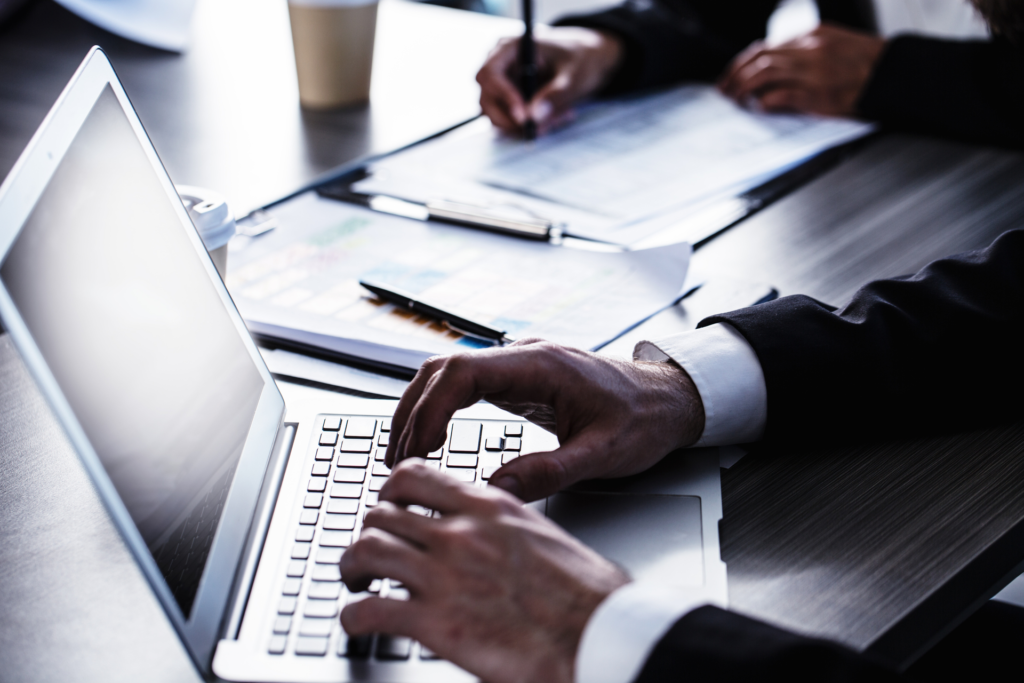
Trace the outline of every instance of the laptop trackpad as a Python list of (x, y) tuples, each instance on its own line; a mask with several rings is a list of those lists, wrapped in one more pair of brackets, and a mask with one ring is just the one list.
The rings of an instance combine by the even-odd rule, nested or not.
[(591, 492), (561, 492), (547, 499), (546, 515), (580, 540), (623, 568), (635, 579), (657, 579), (673, 585), (703, 586), (704, 582), (701, 513), (700, 498), (695, 496), (654, 494), (626, 494)]

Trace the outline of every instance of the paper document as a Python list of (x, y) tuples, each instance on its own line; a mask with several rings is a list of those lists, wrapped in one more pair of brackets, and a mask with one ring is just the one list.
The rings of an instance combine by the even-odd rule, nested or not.
[(850, 120), (797, 115), (759, 114), (741, 108), (710, 86), (699, 85), (633, 98), (593, 104), (581, 109), (576, 122), (533, 142), (502, 136), (484, 119), (374, 163), (370, 177), (352, 186), (358, 192), (388, 195), (419, 202), (438, 199), (458, 201), (551, 219), (563, 224), (569, 234), (629, 245), (667, 227), (664, 217), (686, 218), (688, 209), (703, 210), (715, 199), (732, 197), (761, 184), (826, 149), (863, 136), (873, 130), (872, 125)]
[(374, 362), (414, 369), (428, 356), (481, 346), (437, 322), (377, 300), (357, 283), (362, 278), (411, 293), (422, 302), (499, 329), (516, 338), (535, 336), (586, 349), (598, 347), (678, 299), (686, 276), (690, 249), (684, 244), (639, 251), (593, 252), (392, 216), (320, 197), (311, 191), (271, 210), (281, 227), (256, 238), (240, 237), (231, 242), (227, 286), (251, 330)]

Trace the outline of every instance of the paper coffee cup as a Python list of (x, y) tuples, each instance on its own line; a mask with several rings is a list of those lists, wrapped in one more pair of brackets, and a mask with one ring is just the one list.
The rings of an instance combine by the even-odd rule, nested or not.
[(189, 186), (177, 185), (175, 187), (222, 279), (226, 276), (228, 243), (236, 232), (236, 223), (233, 215), (223, 197), (217, 193), (207, 189)]
[(288, 0), (301, 104), (306, 108), (329, 109), (368, 101), (369, 97), (377, 13), (377, 0)]

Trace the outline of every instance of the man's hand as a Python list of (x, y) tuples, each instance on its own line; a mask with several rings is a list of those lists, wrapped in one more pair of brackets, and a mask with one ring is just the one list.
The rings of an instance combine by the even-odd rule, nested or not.
[(561, 447), (553, 451), (520, 456), (493, 474), (490, 483), (529, 501), (542, 498), (583, 479), (620, 477), (646, 470), (672, 451), (696, 442), (704, 428), (704, 410), (698, 391), (689, 376), (677, 364), (620, 361), (538, 340), (523, 340), (507, 347), (432, 358), (425, 362), (403, 396), (394, 414), (386, 461), (390, 467), (408, 457), (422, 457), (444, 445), (449, 421), (455, 411), (483, 399), (524, 417), (557, 435)]
[(492, 51), (476, 77), (481, 87), (480, 103), (483, 111), (499, 129), (511, 134), (519, 134), (529, 118), (533, 120), (539, 133), (544, 133), (567, 118), (574, 103), (598, 90), (607, 83), (622, 58), (623, 47), (619, 39), (608, 33), (583, 28), (565, 27), (550, 28), (538, 26), (535, 33), (536, 50), (540, 83), (544, 83), (529, 103), (524, 102), (518, 88), (519, 38), (503, 39)]
[[(378, 632), (410, 637), (490, 683), (573, 682), (576, 650), (588, 618), (606, 596), (629, 580), (624, 573), (548, 520), (503, 491), (464, 485), (413, 460), (397, 466), (380, 492), (380, 505), (367, 513), (359, 540), (346, 551), (339, 566), (348, 589), (361, 592), (375, 578), (399, 579), (411, 593), (408, 601), (372, 597), (346, 606), (340, 615), (343, 627), (351, 636)], [(441, 512), (441, 518), (424, 517), (399, 507), (414, 504)]]
[(718, 84), (723, 93), (742, 104), (753, 97), (765, 111), (789, 111), (835, 116), (852, 116), (856, 114), (856, 105), (885, 46), (885, 39), (845, 29), (824, 25), (805, 35), (771, 48), (757, 41), (735, 58)]

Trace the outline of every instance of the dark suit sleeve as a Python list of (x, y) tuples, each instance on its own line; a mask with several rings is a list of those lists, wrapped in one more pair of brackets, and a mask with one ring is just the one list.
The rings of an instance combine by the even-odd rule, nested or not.
[(677, 622), (654, 648), (635, 683), (666, 683), (670, 681), (788, 681), (841, 682), (868, 681), (881, 683), (898, 680), (898, 676), (864, 657), (831, 642), (803, 637), (736, 614), (709, 606), (692, 611)]
[(956, 138), (968, 141), (1024, 148), (1024, 48), (997, 38), (991, 42), (942, 40), (902, 35), (889, 41), (858, 104), (858, 108), (864, 117), (881, 122), (891, 128)]
[(1024, 229), (1004, 233), (987, 249), (933, 262), (914, 276), (873, 282), (861, 289), (841, 311), (804, 296), (793, 296), (702, 320), (701, 326), (724, 321), (734, 326), (754, 348), (764, 371), (768, 397), (766, 439), (794, 441), (930, 433), (982, 426), (1024, 417), (1024, 242)]

